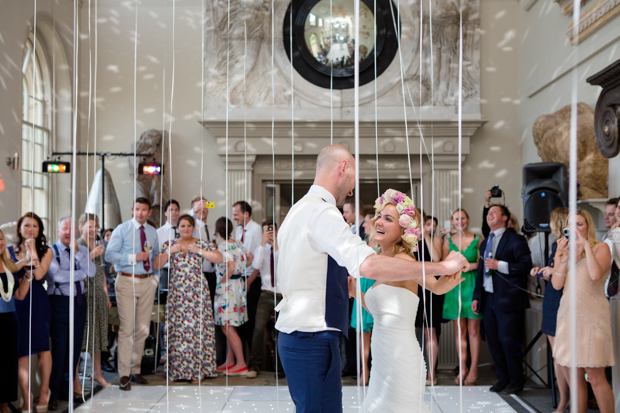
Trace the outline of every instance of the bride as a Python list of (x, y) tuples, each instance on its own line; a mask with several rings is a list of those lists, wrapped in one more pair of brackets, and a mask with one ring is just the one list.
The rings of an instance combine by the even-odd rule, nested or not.
[[(415, 332), (415, 321), (419, 299), (417, 295), (418, 283), (412, 280), (396, 282), (377, 282), (366, 293), (361, 295), (361, 303), (374, 316), (374, 327), (372, 333), (371, 348), (373, 360), (368, 390), (365, 400), (365, 412), (395, 413), (417, 411), (425, 413), (429, 411), (424, 401), (426, 366), (422, 367), (423, 357)], [(379, 248), (378, 254), (409, 260), (415, 260), (413, 254), (421, 237), (421, 218), (415, 210), (412, 200), (401, 192), (389, 189), (375, 202), (375, 216), (371, 221), (370, 246)], [(444, 294), (456, 286), (451, 276), (438, 278), (426, 277), (425, 287), (435, 294)], [(356, 280), (349, 276), (349, 296), (356, 297)]]

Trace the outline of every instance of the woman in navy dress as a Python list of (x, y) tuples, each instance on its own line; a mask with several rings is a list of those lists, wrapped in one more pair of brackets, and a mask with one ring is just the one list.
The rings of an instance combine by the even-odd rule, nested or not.
[[(43, 285), (44, 279), (53, 257), (52, 249), (48, 247), (43, 224), (40, 218), (35, 213), (27, 213), (17, 221), (17, 246), (8, 248), (11, 258), (15, 263), (18, 270), (25, 269), (25, 277), (32, 278), (30, 290), (23, 300), (17, 300), (15, 306), (20, 326), (19, 333), (19, 345), (18, 349), (19, 363), (18, 381), (21, 388), (24, 401), (31, 399), (28, 393), (29, 373), (29, 355), (38, 355), (38, 363), (41, 376), (41, 384), (37, 408), (39, 412), (46, 411), (50, 395), (49, 386), (49, 381), (52, 365), (52, 360), (49, 343), (50, 337), (51, 311), (47, 293)], [(23, 411), (33, 410), (30, 405), (26, 410), (26, 402)], [(29, 311), (32, 305), (32, 313)]]
[(23, 300), (29, 289), (29, 281), (20, 283), (19, 279), (23, 274), (23, 270), (18, 270), (16, 265), (10, 258), (6, 248), (4, 233), (0, 229), (0, 327), (3, 333), (3, 338), (0, 342), (0, 353), (2, 357), (2, 363), (0, 363), (0, 412), (8, 411), (8, 403), (18, 399), (18, 387), (16, 378), (18, 374), (18, 342), (19, 324), (15, 308), (15, 298)]
[[(554, 259), (557, 247), (557, 242), (553, 242), (546, 267), (542, 268), (534, 267), (531, 271), (532, 277), (542, 273), (544, 279), (549, 281), (545, 288), (543, 302), (543, 318), (541, 326), (541, 331), (548, 336), (550, 346), (553, 352), (555, 345), (555, 338), (557, 315), (561, 298), (563, 293), (563, 289), (557, 290), (553, 287), (551, 280), (554, 264)], [(568, 379), (565, 375), (565, 369), (561, 368), (554, 362), (558, 386), (560, 394), (560, 401), (555, 412), (563, 412), (567, 408), (570, 396), (569, 394)], [(565, 226), (568, 215), (568, 208), (564, 207), (560, 207), (552, 211), (550, 218), (550, 226), (552, 234), (556, 240), (562, 237), (562, 230)]]

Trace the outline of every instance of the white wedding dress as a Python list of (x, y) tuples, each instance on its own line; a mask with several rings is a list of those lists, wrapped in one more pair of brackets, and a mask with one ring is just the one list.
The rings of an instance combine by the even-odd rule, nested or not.
[(370, 379), (364, 406), (360, 411), (368, 413), (394, 413), (429, 412), (424, 400), (426, 368), (420, 346), (416, 337), (415, 324), (419, 299), (416, 294), (406, 289), (383, 284), (379, 284), (371, 288), (365, 295), (366, 306), (373, 316), (374, 324), (371, 340), (372, 364)]

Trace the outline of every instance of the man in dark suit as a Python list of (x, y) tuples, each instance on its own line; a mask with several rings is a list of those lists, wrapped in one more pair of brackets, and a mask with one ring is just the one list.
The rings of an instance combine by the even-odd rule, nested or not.
[(476, 314), (483, 312), (483, 326), (488, 346), (495, 365), (498, 382), (489, 389), (493, 392), (503, 391), (507, 394), (516, 394), (522, 390), (524, 382), (521, 353), (525, 309), (529, 307), (529, 301), (527, 293), (527, 277), (532, 266), (530, 252), (526, 239), (522, 236), (511, 231), (507, 231), (507, 225), (510, 215), (509, 209), (502, 205), (492, 205), (486, 218), (490, 229), (489, 237), (482, 242), (480, 247), (481, 255), (480, 260), (485, 265), (479, 265), (477, 278), (472, 303), (472, 309)]

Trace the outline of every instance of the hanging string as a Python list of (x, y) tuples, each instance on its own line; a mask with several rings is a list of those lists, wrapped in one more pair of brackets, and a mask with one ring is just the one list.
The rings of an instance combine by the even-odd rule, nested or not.
[[(77, 158), (77, 133), (78, 111), (78, 62), (79, 46), (78, 3), (74, 1), (73, 52), (73, 107), (72, 155), (72, 164), (76, 166)], [(75, 287), (75, 269), (73, 265), (70, 266), (69, 289), (69, 321), (69, 400), (68, 411), (72, 413), (74, 405), (74, 392), (73, 388), (74, 374), (75, 369), (73, 356), (74, 352), (74, 338), (75, 334), (74, 321), (75, 300), (73, 300)], [(71, 246), (75, 245), (75, 238), (76, 224), (75, 220), (76, 210), (76, 168), (72, 168), (71, 189)], [(75, 262), (75, 248), (70, 248), (70, 262)]]
[[(202, 400), (201, 383), (204, 376), (202, 370), (203, 345), (202, 342), (202, 333), (204, 302), (203, 292), (204, 284), (204, 277), (200, 275), (200, 307), (199, 340), (200, 352), (198, 371), (198, 378), (199, 408), (202, 412)], [(201, 0), (202, 9), (201, 20), (201, 118), (204, 114), (204, 102), (205, 80), (205, 73), (204, 69), (205, 65), (205, 21), (206, 17), (205, 6), (205, 0)], [(203, 195), (204, 154), (205, 129), (203, 126), (201, 133), (201, 152), (200, 175), (200, 198), (202, 202)], [(207, 226), (205, 221), (205, 236), (209, 238)], [(202, 245), (202, 231), (199, 231), (199, 238)], [(200, 272), (202, 271), (203, 259), (200, 259)]]
[[(333, 125), (334, 121), (333, 110), (333, 62), (329, 61), (330, 67), (330, 145), (333, 145)], [(332, 0), (330, 0), (330, 50), (333, 45), (333, 21), (334, 23), (333, 15), (333, 11)], [(293, 56), (291, 52), (291, 60), (292, 62)], [(291, 4), (291, 10), (292, 8), (292, 2)]]
[[(88, 37), (89, 59), (89, 75), (88, 98), (87, 129), (87, 135), (86, 144), (87, 148), (86, 152), (89, 153), (90, 135), (91, 112), (92, 94), (92, 63), (91, 10), (91, 1), (88, 1)], [(88, 316), (88, 308), (90, 304), (89, 300), (87, 299), (86, 342), (84, 348), (86, 349), (84, 361), (82, 384), (82, 390), (85, 386), (87, 364), (88, 356), (88, 349), (90, 334), (91, 321)], [(86, 178), (85, 182), (86, 192), (86, 200), (89, 196), (89, 157), (87, 154), (86, 159)], [(94, 359), (91, 363), (92, 372), (91, 373), (91, 391), (93, 388), (94, 364)], [(90, 239), (90, 234), (87, 237), (87, 249), (90, 253), (91, 246)], [(94, 321), (95, 313), (95, 306), (93, 300), (92, 316)], [(85, 393), (83, 390), (81, 397), (85, 404)], [(87, 264), (88, 273), (90, 273), (90, 259)], [(94, 355), (94, 329), (92, 342)], [(96, 168), (96, 160), (92, 163)], [(90, 213), (86, 221), (89, 223)], [(90, 284), (87, 279), (85, 285)], [(93, 293), (93, 299), (95, 298)], [(79, 363), (78, 368), (79, 371)]]
[(290, 40), (289, 38), (290, 52), (290, 71), (291, 93), (291, 158), (292, 162), (291, 175), (292, 179), (291, 198), (291, 208), (295, 202), (294, 196), (295, 176), (295, 141), (294, 118), (294, 84), (293, 51), (293, 8), (292, 3), (290, 9), (289, 28), (289, 32)]
[[(355, 224), (356, 234), (359, 234), (359, 204), (360, 189), (359, 166), (359, 69), (359, 60), (360, 18), (360, 0), (354, 0), (354, 19), (355, 25), (354, 46), (354, 130), (355, 152)], [(357, 370), (362, 372), (356, 384), (359, 404), (360, 392), (360, 379), (365, 379), (365, 363), (361, 363), (361, 357), (364, 353), (363, 333), (361, 328), (362, 322), (362, 317), (361, 304), (357, 308), (357, 318), (358, 322), (356, 326), (356, 364)], [(358, 303), (361, 303), (361, 282), (356, 282), (356, 298)], [(365, 381), (362, 390), (364, 390), (365, 386)], [(361, 263), (358, 262), (358, 268)]]
[[(171, 191), (173, 178), (172, 169), (172, 147), (171, 143), (172, 139), (173, 109), (175, 82), (175, 69), (176, 59), (175, 36), (176, 1), (172, 0), (172, 64), (171, 83), (170, 106), (170, 116), (168, 134), (168, 152), (170, 169), (169, 167), (169, 187)], [(168, 331), (169, 322), (168, 311), (166, 311), (166, 393), (166, 404), (167, 412), (169, 413), (170, 409), (169, 402), (169, 376), (170, 372), (169, 357), (169, 336)], [(171, 261), (170, 254), (168, 254), (168, 267), (170, 272), (171, 266)], [(165, 68), (164, 70), (164, 81), (165, 79)]]
[[(32, 124), (30, 160), (30, 210), (32, 214), (34, 211), (34, 199), (35, 195), (34, 186), (34, 164), (35, 142), (35, 97), (37, 90), (36, 84), (37, 64), (36, 52), (37, 36), (37, 0), (34, 0), (33, 40), (33, 50), (31, 55), (32, 61), (32, 68), (33, 76), (31, 102), (32, 102)], [(31, 381), (32, 361), (32, 306), (33, 300), (32, 293), (29, 293), (29, 343), (28, 366), (28, 396), (29, 398), (28, 403), (31, 411), (32, 409), (30, 398), (32, 385)], [(26, 256), (27, 249), (22, 253)]]
[[(378, 127), (378, 115), (377, 98), (378, 100), (377, 91), (377, 16), (377, 5), (376, 0), (373, 0), (373, 21), (374, 43), (373, 52), (374, 62), (373, 66), (374, 72), (374, 102), (375, 146), (375, 158), (377, 181), (377, 197), (381, 197), (380, 184), (379, 161)], [(361, 302), (359, 305), (361, 306)]]
[[(575, 234), (577, 206), (577, 170), (578, 166), (577, 149), (577, 123), (578, 87), (579, 83), (578, 70), (578, 45), (576, 45), (573, 55), (571, 103), (569, 156), (569, 227), (571, 231), (569, 246), (569, 269), (567, 281), (571, 283), (571, 288), (569, 294), (570, 303), (569, 310), (570, 317), (569, 332), (571, 339), (570, 354), (571, 360), (569, 389), (577, 389), (578, 383), (577, 358), (577, 279), (576, 269), (577, 265)], [(573, 38), (578, 40), (581, 3), (579, 0), (573, 0)], [(570, 391), (570, 399), (571, 413), (578, 413), (578, 391)]]
[[(227, 1), (227, 48), (226, 71), (226, 118), (225, 155), (225, 199), (226, 221), (226, 228), (225, 233), (226, 239), (224, 243), (225, 249), (227, 249), (228, 242), (230, 235), (228, 232), (229, 208), (228, 171), (229, 133), (229, 105), (230, 107), (229, 76), (230, 48), (230, 40), (231, 36), (230, 29), (230, 0)], [(227, 364), (230, 351), (230, 347), (228, 344), (228, 336), (226, 336), (227, 343), (226, 362), (225, 361), (226, 370), (224, 371), (226, 383), (226, 388), (228, 388), (229, 377)], [(221, 328), (228, 328), (228, 311), (226, 311), (226, 320), (225, 325)], [(228, 288), (225, 288), (225, 292), (226, 302), (228, 302)], [(226, 268), (224, 278), (227, 278), (228, 269), (226, 261)]]
[[(271, 80), (272, 102), (272, 118), (271, 141), (272, 175), (272, 214), (274, 226), (274, 230), (277, 222), (276, 211), (276, 206), (278, 191), (276, 191), (275, 178), (275, 148), (274, 144), (275, 126), (275, 81), (274, 77), (275, 71), (274, 63), (275, 55), (275, 29), (274, 0), (271, 0)], [(276, 372), (275, 376), (276, 380), (276, 401), (277, 411), (279, 411), (279, 387), (278, 364), (278, 347), (276, 344), (275, 349), (275, 360)], [(277, 266), (277, 262), (275, 259), (275, 249), (274, 252), (274, 273), (277, 277), (274, 277), (274, 292), (273, 297), (274, 315), (276, 315), (277, 298), (276, 295), (278, 287)], [(274, 236), (274, 250), (277, 243), (277, 238)]]
[[(458, 205), (460, 210), (462, 206), (462, 117), (462, 87), (463, 65), (463, 30), (462, 15), (463, 10), (461, 1), (459, 1), (459, 60), (458, 83), (458, 105), (457, 109), (458, 117), (458, 185), (459, 189), (458, 194)], [(462, 360), (462, 355), (461, 324), (462, 286), (460, 282), (458, 286), (459, 291), (457, 323), (459, 342), (459, 398), (460, 412), (462, 413), (463, 409), (463, 380), (465, 360)], [(459, 245), (462, 245), (462, 236), (463, 230), (458, 230), (459, 240)]]

